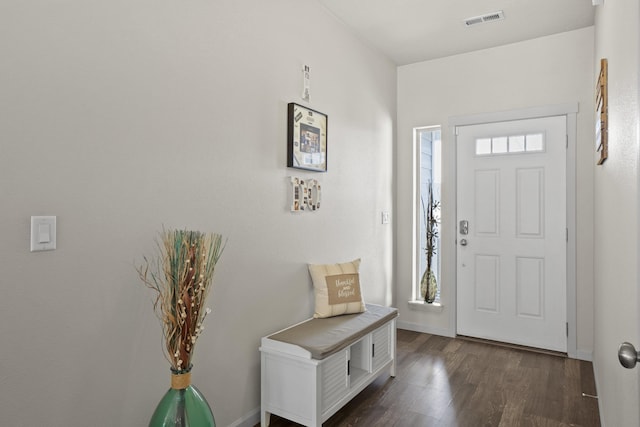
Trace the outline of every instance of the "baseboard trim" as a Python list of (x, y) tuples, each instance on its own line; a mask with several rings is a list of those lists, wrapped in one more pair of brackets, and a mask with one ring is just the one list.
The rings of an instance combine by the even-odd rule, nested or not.
[(397, 321), (397, 328), (411, 331), (416, 332), (426, 333), (434, 335), (446, 336), (447, 337), (454, 338), (455, 334), (448, 330), (443, 328), (435, 328), (431, 326), (422, 324), (401, 321)]
[(252, 427), (260, 423), (260, 406), (242, 417), (230, 424), (229, 427)]
[(575, 359), (591, 362), (593, 362), (593, 353), (592, 351), (582, 350), (577, 350)]

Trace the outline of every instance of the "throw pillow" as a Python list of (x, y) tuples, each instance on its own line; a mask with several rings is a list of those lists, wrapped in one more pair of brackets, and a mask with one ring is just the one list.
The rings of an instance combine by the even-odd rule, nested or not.
[(347, 314), (360, 313), (365, 311), (365, 305), (361, 290), (359, 276), (359, 272), (360, 258), (351, 262), (335, 264), (317, 265), (309, 264), (309, 271), (313, 282), (315, 297), (315, 309), (314, 318), (324, 318)]

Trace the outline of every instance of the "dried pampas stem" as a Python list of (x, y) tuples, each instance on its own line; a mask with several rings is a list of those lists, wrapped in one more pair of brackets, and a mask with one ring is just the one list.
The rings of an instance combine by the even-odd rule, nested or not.
[(140, 277), (146, 286), (157, 292), (154, 307), (156, 314), (162, 323), (165, 346), (165, 354), (174, 372), (179, 373), (190, 372), (191, 362), (196, 341), (204, 329), (203, 323), (210, 310), (204, 306), (211, 287), (216, 264), (224, 249), (223, 237), (219, 234), (182, 230), (163, 230), (158, 246), (159, 255), (151, 262), (145, 256), (143, 265), (137, 268)]

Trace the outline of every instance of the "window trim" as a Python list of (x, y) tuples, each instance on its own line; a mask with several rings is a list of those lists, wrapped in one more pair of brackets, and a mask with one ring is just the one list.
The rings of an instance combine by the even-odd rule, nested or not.
[[(412, 264), (411, 299), (408, 303), (411, 308), (416, 308), (431, 311), (442, 311), (443, 307), (441, 299), (441, 292), (442, 262), (439, 253), (437, 259), (440, 264), (438, 271), (438, 286), (439, 294), (435, 302), (430, 304), (424, 302), (420, 296), (419, 288), (420, 284), (420, 279), (423, 273), (421, 270), (421, 262), (422, 250), (421, 246), (422, 220), (422, 207), (420, 202), (421, 192), (421, 142), (419, 138), (421, 132), (428, 131), (440, 131), (440, 141), (442, 141), (442, 135), (444, 128), (442, 125), (419, 126), (413, 129), (413, 142), (414, 164), (413, 182), (414, 188), (413, 200), (414, 214), (414, 220), (412, 226), (413, 245)], [(440, 171), (442, 167), (442, 160), (440, 157)], [(442, 232), (441, 223), (438, 231)], [(442, 153), (442, 144), (440, 150), (440, 156)], [(441, 243), (439, 243), (439, 249), (441, 249)]]

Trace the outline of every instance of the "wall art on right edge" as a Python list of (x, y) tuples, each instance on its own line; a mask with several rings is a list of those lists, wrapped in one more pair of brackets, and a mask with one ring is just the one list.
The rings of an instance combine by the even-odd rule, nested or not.
[(596, 116), (595, 140), (596, 142), (596, 150), (600, 152), (600, 157), (597, 163), (598, 165), (602, 165), (608, 156), (608, 91), (607, 87), (608, 73), (608, 66), (607, 59), (602, 58), (601, 61), (601, 65), (596, 87), (596, 96), (595, 101), (597, 118)]

